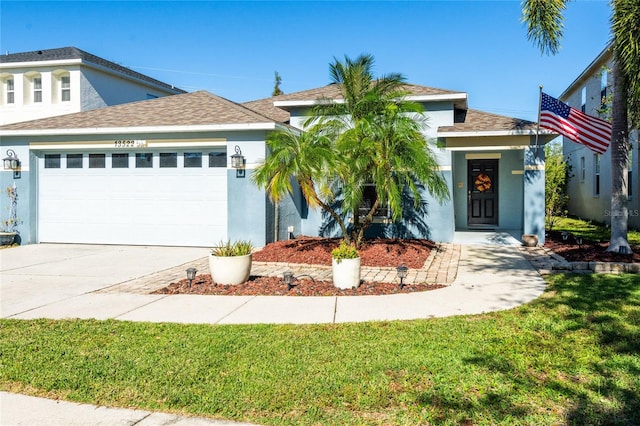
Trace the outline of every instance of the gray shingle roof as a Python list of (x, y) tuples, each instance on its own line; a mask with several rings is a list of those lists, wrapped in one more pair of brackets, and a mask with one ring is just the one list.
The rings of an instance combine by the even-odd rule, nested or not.
[[(274, 102), (289, 101), (311, 101), (323, 98), (334, 99), (344, 99), (337, 84), (330, 84), (329, 85), (317, 88), (256, 100), (243, 103), (244, 105), (257, 111), (279, 122), (288, 122), (290, 116), (289, 112), (274, 106)], [(454, 91), (410, 84), (405, 84), (402, 89), (413, 95), (437, 95), (458, 94), (463, 92)]]
[(278, 95), (277, 97), (267, 98), (253, 101), (245, 102), (242, 105), (270, 118), (275, 121), (283, 123), (288, 123), (290, 119), (290, 112), (274, 106), (274, 101), (280, 100)]
[(94, 110), (11, 124), (0, 127), (1, 131), (22, 130), (78, 129), (86, 129), (124, 127), (148, 127), (245, 124), (273, 123), (273, 120), (239, 104), (205, 91), (176, 95), (112, 106)]
[(148, 76), (132, 70), (79, 49), (75, 47), (65, 47), (61, 48), (15, 53), (0, 55), (0, 64), (27, 62), (54, 61), (73, 59), (79, 59), (85, 62), (92, 63), (104, 67), (121, 74), (153, 84), (180, 93), (186, 93), (184, 90), (177, 88), (172, 85), (165, 83)]
[(458, 132), (472, 132), (495, 131), (525, 131), (536, 130), (537, 123), (521, 119), (494, 114), (472, 109), (469, 109), (458, 114), (460, 122), (456, 122), (453, 126), (445, 126), (437, 128), (439, 133)]

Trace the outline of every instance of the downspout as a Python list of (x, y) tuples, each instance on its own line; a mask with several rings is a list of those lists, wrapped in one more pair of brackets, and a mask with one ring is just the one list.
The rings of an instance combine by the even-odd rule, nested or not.
[(275, 223), (274, 224), (274, 242), (276, 242), (280, 240), (278, 239), (279, 233), (279, 203), (276, 202), (275, 204), (274, 219)]

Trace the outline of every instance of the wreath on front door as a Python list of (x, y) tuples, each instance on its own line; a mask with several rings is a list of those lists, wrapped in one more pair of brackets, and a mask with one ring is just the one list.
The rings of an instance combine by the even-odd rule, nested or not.
[(485, 192), (491, 189), (491, 178), (485, 174), (481, 172), (476, 178), (474, 183), (476, 187), (477, 190), (481, 192)]

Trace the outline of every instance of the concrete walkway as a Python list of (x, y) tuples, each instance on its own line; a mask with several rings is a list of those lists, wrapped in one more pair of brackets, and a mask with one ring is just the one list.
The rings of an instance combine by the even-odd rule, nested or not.
[[(480, 313), (509, 309), (537, 298), (545, 290), (544, 280), (530, 262), (523, 257), (516, 241), (508, 235), (480, 235), (474, 233), (466, 237), (460, 234), (454, 244), (446, 244), (433, 254), (422, 269), (412, 271), (410, 281), (441, 282), (448, 287), (428, 292), (379, 296), (312, 297), (162, 295), (148, 294), (154, 289), (183, 278), (187, 267), (194, 266), (206, 273), (206, 249), (196, 248), (73, 245), (32, 245), (0, 250), (0, 317), (16, 319), (47, 318), (88, 318), (136, 321), (222, 324), (268, 323), (327, 323), (416, 319)], [(144, 411), (101, 407), (0, 392), (0, 425), (240, 425), (238, 423)], [(252, 274), (279, 275), (293, 265), (255, 263)], [(394, 270), (381, 268), (362, 269), (366, 280), (389, 280)], [(328, 272), (323, 267), (298, 267), (294, 274), (309, 273), (319, 277)]]
[[(468, 245), (446, 244), (432, 256), (423, 269), (413, 270), (407, 282), (424, 281), (448, 284), (446, 288), (425, 292), (379, 296), (298, 297), (254, 296), (217, 296), (148, 294), (152, 290), (184, 277), (184, 270), (191, 265), (206, 272), (206, 249), (163, 247), (56, 245), (29, 245), (1, 251), (0, 315), (4, 318), (26, 319), (43, 318), (79, 318), (112, 319), (136, 321), (222, 324), (273, 323), (329, 323), (415, 319), (487, 312), (511, 308), (536, 298), (544, 289), (544, 280), (513, 245)], [(363, 277), (368, 280), (391, 281), (395, 280), (395, 269), (363, 268)], [(281, 276), (291, 265), (256, 263), (253, 274)], [(331, 271), (326, 268), (309, 267), (295, 270), (295, 274), (306, 273), (322, 280)]]

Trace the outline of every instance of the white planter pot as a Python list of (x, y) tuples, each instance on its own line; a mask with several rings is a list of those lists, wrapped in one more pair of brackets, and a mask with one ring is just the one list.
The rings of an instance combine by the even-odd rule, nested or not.
[(336, 287), (343, 289), (358, 287), (360, 283), (360, 268), (361, 262), (359, 257), (354, 259), (343, 259), (339, 261), (335, 259), (332, 259), (333, 282)]
[(242, 256), (229, 256), (229, 257), (209, 255), (209, 262), (210, 272), (213, 280), (216, 284), (233, 285), (240, 284), (246, 282), (250, 276), (252, 261), (252, 254)]

